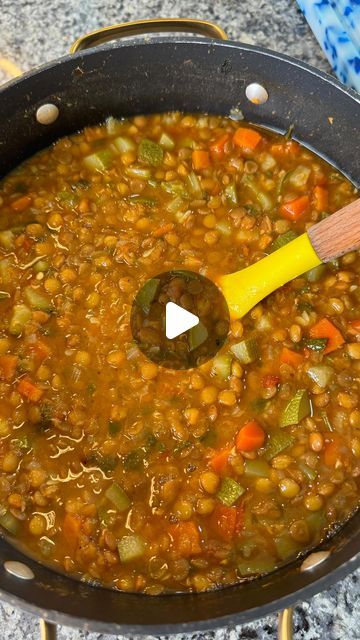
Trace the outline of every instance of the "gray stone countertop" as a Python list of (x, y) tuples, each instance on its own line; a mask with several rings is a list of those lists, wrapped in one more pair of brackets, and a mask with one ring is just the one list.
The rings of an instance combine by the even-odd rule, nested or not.
[[(144, 18), (167, 17), (195, 17), (214, 21), (223, 27), (231, 39), (264, 46), (296, 57), (328, 72), (329, 65), (300, 12), (294, 0), (197, 0), (139, 0), (48, 0), (44, 3), (37, 0), (0, 0), (0, 58), (6, 58), (25, 71), (67, 53), (70, 45), (78, 36), (102, 26)], [(357, 571), (328, 590), (296, 606), (294, 618), (294, 640), (358, 640), (360, 636), (360, 571)], [(188, 635), (167, 636), (167, 640), (276, 640), (276, 616), (272, 615), (247, 625)], [(0, 604), (0, 640), (39, 640), (39, 627), (36, 619), (6, 604)], [(111, 640), (112, 636), (95, 633), (84, 632), (66, 627), (58, 627), (58, 640)], [(0, 70), (0, 82), (5, 81), (6, 75)]]

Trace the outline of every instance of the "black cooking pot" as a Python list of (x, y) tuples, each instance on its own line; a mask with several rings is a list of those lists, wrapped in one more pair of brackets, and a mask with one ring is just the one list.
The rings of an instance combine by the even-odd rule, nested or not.
[[(227, 38), (217, 26), (197, 21), (152, 21), (151, 31), (196, 31), (211, 37), (152, 37), (133, 39), (65, 57), (8, 84), (0, 90), (1, 127), (0, 138), (0, 173), (5, 174), (25, 158), (62, 136), (102, 121), (109, 115), (123, 116), (172, 110), (239, 115), (240, 109), (246, 120), (284, 133), (293, 125), (293, 137), (325, 158), (359, 186), (360, 182), (360, 102), (358, 94), (345, 88), (333, 78), (291, 58), (254, 46), (210, 39), (214, 37)], [(242, 623), (288, 606), (326, 588), (360, 565), (360, 515), (359, 511), (329, 540), (320, 546), (331, 553), (312, 569), (304, 571), (301, 558), (267, 576), (210, 593), (151, 596), (122, 593), (92, 586), (56, 572), (25, 556), (4, 539), (0, 539), (0, 598), (52, 622), (77, 626), (107, 633), (136, 634), (159, 634), (199, 630)], [(119, 26), (81, 38), (72, 49), (79, 50), (114, 38), (125, 27)], [(56, 104), (60, 114), (53, 124), (41, 125), (36, 118), (37, 109), (45, 103)], [(252, 83), (260, 83), (269, 94), (264, 104), (254, 104), (246, 98), (246, 87)], [(3, 562), (11, 560), (23, 563), (33, 572), (34, 578), (23, 580), (7, 571)], [(144, 33), (144, 24), (125, 25), (127, 33)], [(44, 625), (44, 637), (50, 637), (52, 627)]]

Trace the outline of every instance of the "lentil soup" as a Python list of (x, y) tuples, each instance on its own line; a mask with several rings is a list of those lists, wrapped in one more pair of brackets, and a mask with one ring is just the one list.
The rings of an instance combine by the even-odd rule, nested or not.
[(227, 342), (213, 359), (192, 370), (165, 369), (148, 360), (134, 342), (130, 327), (131, 305), (140, 287), (150, 278), (167, 270), (187, 269), (212, 279), (253, 263), (356, 197), (354, 187), (338, 172), (296, 142), (223, 117), (172, 113), (114, 120), (63, 139), (22, 164), (0, 183), (0, 523), (7, 535), (35, 557), (77, 577), (122, 590), (159, 594), (165, 591), (202, 591), (235, 583), (272, 570), (320, 542), (359, 506), (360, 460), (360, 279), (360, 257), (355, 251), (326, 266), (321, 265), (275, 292), (241, 321), (232, 322)]

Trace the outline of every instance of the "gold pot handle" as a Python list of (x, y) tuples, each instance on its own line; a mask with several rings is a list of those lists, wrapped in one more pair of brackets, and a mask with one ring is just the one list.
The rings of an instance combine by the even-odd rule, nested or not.
[(40, 640), (56, 640), (57, 636), (57, 626), (43, 619), (40, 619)]
[(158, 19), (141, 20), (132, 22), (122, 23), (99, 29), (84, 35), (77, 39), (70, 49), (70, 53), (73, 53), (103, 44), (114, 39), (125, 37), (152, 33), (177, 32), (190, 32), (221, 40), (227, 40), (227, 34), (217, 25), (210, 22), (196, 19), (180, 18), (160, 18)]
[(293, 610), (290, 606), (289, 608), (283, 610), (279, 613), (278, 620), (278, 640), (293, 640)]

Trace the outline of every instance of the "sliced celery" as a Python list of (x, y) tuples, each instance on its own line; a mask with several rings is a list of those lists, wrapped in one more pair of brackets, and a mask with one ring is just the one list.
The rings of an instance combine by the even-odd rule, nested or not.
[(114, 483), (106, 490), (105, 495), (108, 499), (116, 507), (117, 511), (122, 512), (127, 510), (131, 505), (131, 501), (121, 486), (116, 483)]
[(298, 466), (299, 468), (307, 478), (311, 481), (315, 480), (318, 474), (316, 470), (312, 468), (308, 465), (302, 461), (298, 461)]
[(288, 176), (287, 180), (290, 185), (297, 188), (301, 188), (305, 187), (307, 183), (311, 173), (311, 168), (305, 165), (298, 165)]
[(316, 383), (319, 387), (325, 388), (330, 382), (334, 374), (333, 369), (329, 366), (320, 364), (320, 365), (310, 367), (306, 372), (312, 381)]
[(232, 506), (245, 491), (244, 487), (243, 487), (237, 482), (231, 478), (225, 477), (223, 480), (219, 490), (217, 494), (217, 497), (224, 505), (229, 507)]
[(179, 195), (183, 196), (186, 195), (186, 189), (184, 183), (179, 180), (174, 180), (176, 181), (168, 181), (170, 182), (163, 181), (160, 185), (163, 190), (173, 195)]
[(156, 166), (160, 165), (162, 162), (164, 153), (162, 147), (158, 144), (148, 139), (143, 139), (140, 143), (138, 150), (138, 157), (140, 161)]
[(226, 197), (232, 204), (237, 205), (239, 201), (235, 183), (232, 182), (224, 189)]
[(137, 178), (146, 179), (150, 178), (151, 176), (151, 171), (149, 168), (141, 167), (138, 165), (133, 164), (135, 165), (128, 166), (125, 170), (125, 172), (128, 176)]
[(188, 175), (186, 179), (190, 190), (193, 194), (199, 197), (202, 196), (202, 190), (200, 182), (198, 178), (192, 170)]
[(139, 535), (134, 534), (122, 537), (118, 544), (118, 550), (121, 562), (126, 563), (131, 561), (136, 560), (144, 555), (145, 549), (145, 544), (143, 538)]
[(222, 235), (226, 236), (230, 236), (232, 231), (232, 227), (230, 221), (223, 219), (221, 219), (216, 225), (216, 230), (220, 232)]
[(10, 320), (9, 329), (9, 333), (13, 335), (20, 335), (23, 331), (26, 324), (30, 321), (32, 317), (32, 312), (26, 305), (20, 304), (14, 306), (12, 316)]
[(166, 206), (167, 211), (171, 213), (177, 214), (181, 209), (184, 209), (185, 205), (183, 198), (179, 195), (168, 203)]

